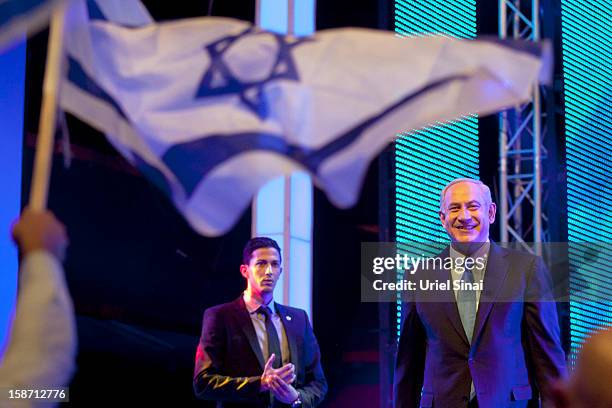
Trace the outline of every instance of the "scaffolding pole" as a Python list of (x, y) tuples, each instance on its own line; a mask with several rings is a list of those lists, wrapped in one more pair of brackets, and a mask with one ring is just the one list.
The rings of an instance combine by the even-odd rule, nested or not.
[[(546, 132), (542, 106), (541, 89), (538, 85), (532, 90), (532, 99), (527, 103), (502, 112), (499, 117), (500, 122), (499, 133), (500, 220), (500, 240), (505, 243), (515, 242), (530, 252), (541, 255), (541, 246), (530, 247), (529, 242), (540, 243), (548, 241), (546, 217), (542, 210), (543, 190), (546, 184), (542, 173), (542, 161), (546, 156), (546, 150), (543, 143)], [(536, 42), (540, 40), (539, 0), (499, 0), (499, 37), (503, 39), (523, 40)]]

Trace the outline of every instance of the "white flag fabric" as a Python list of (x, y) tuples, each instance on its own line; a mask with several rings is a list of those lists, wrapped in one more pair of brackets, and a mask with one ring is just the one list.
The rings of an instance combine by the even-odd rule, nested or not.
[(115, 8), (91, 1), (74, 5), (69, 11), (67, 41), (68, 67), (60, 98), (62, 108), (104, 132), (116, 148), (147, 177), (166, 192), (194, 229), (205, 235), (219, 235), (229, 230), (248, 206), (256, 191), (271, 179), (298, 169), (310, 171), (316, 185), (325, 191), (330, 201), (341, 208), (355, 204), (368, 164), (398, 133), (471, 113), (488, 113), (528, 100), (531, 88), (543, 77), (543, 47), (533, 44), (456, 40), (443, 37), (400, 38), (389, 32), (351, 28), (320, 31), (312, 37), (296, 39), (260, 30), (245, 22), (224, 18), (201, 18), (155, 24), (137, 1), (121, 0)]

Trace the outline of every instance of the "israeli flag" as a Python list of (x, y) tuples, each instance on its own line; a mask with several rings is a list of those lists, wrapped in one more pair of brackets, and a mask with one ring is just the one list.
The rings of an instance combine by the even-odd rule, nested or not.
[(245, 22), (224, 18), (201, 18), (155, 24), (139, 2), (129, 0), (74, 3), (67, 18), (67, 74), (61, 90), (61, 107), (106, 133), (110, 142), (138, 169), (169, 196), (194, 229), (205, 235), (220, 235), (230, 229), (250, 203), (254, 194), (269, 180), (298, 169), (310, 171), (316, 184), (339, 208), (354, 205), (370, 161), (400, 132), (472, 113), (488, 113), (528, 100), (533, 86), (544, 77), (542, 46), (488, 41), (463, 41), (435, 36), (405, 39), (386, 32), (352, 28), (321, 31), (309, 38), (295, 38), (263, 31)]

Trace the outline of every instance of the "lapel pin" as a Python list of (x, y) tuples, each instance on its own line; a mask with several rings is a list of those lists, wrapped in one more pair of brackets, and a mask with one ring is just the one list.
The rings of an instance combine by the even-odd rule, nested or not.
[(286, 320), (291, 321), (292, 320), (291, 316), (286, 316)]

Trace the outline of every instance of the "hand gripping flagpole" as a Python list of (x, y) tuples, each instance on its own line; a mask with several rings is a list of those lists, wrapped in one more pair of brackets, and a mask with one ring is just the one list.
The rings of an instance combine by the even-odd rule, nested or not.
[(39, 122), (37, 142), (29, 205), (32, 210), (41, 211), (47, 207), (47, 203), (51, 169), (51, 165), (54, 140), (54, 132), (56, 128), (56, 120), (58, 91), (62, 64), (65, 6), (64, 1), (55, 6), (51, 17), (45, 74), (44, 78), (41, 111)]

